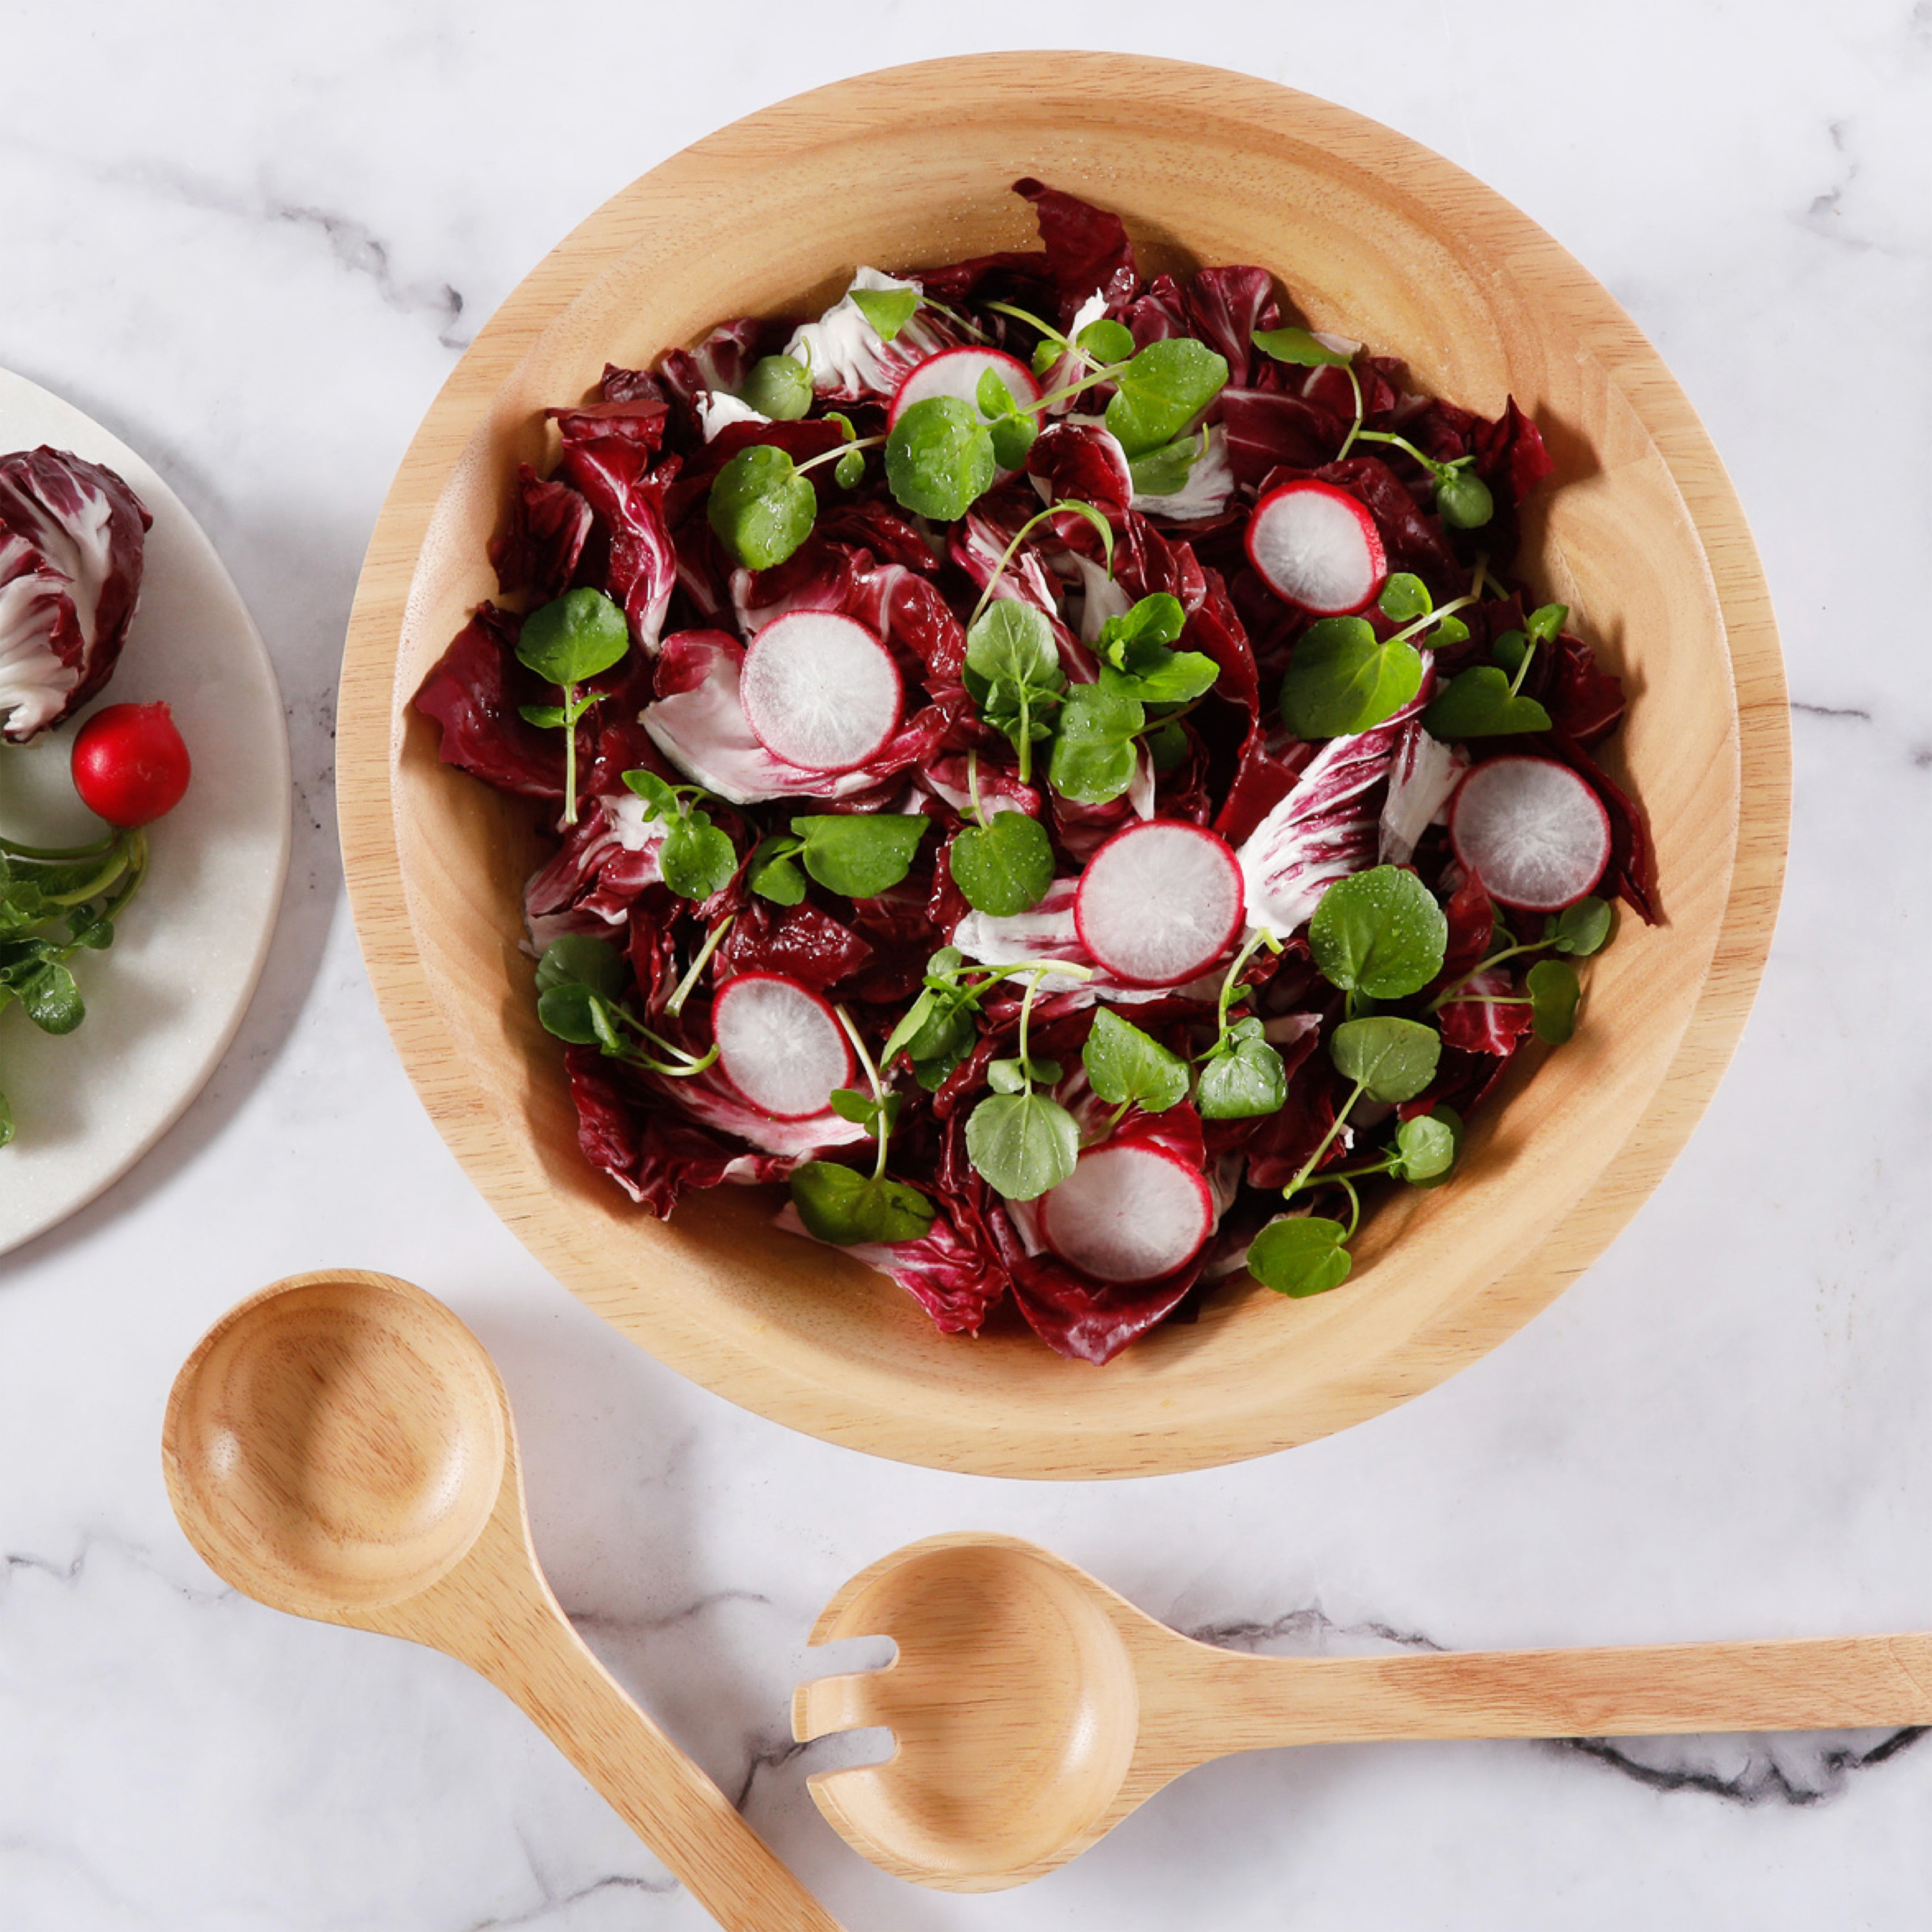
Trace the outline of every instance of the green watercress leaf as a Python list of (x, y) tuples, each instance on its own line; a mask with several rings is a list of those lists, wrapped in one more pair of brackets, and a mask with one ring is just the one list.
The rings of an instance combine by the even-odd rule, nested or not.
[(1018, 811), (996, 812), (986, 826), (969, 826), (958, 833), (950, 850), (949, 861), (952, 878), (970, 905), (995, 916), (1009, 917), (1030, 910), (1040, 902), (1054, 880), (1054, 860), (1048, 836), (1040, 822)]
[(1014, 1094), (1025, 1092), (1035, 1085), (1052, 1087), (1060, 1082), (1063, 1070), (1058, 1061), (1040, 1056), (1030, 1056), (1024, 1060), (1016, 1058), (995, 1059), (988, 1062), (986, 1071), (986, 1083), (998, 1094)]
[(1480, 528), (1489, 524), (1494, 514), (1494, 499), (1486, 484), (1472, 470), (1456, 467), (1438, 479), (1435, 506), (1443, 522), (1451, 528), (1466, 530)]
[(1435, 1029), (1418, 1022), (1387, 1015), (1343, 1022), (1335, 1028), (1330, 1041), (1330, 1059), (1344, 1076), (1360, 1085), (1370, 1100), (1396, 1104), (1417, 1097), (1434, 1078), (1441, 1054), (1441, 1037)]
[(1103, 317), (1087, 325), (1073, 338), (1075, 346), (1095, 362), (1105, 366), (1133, 356), (1136, 344), (1130, 328), (1119, 322)]
[(1260, 1231), (1248, 1251), (1247, 1269), (1258, 1282), (1284, 1294), (1300, 1298), (1331, 1290), (1347, 1280), (1353, 1264), (1345, 1244), (1347, 1233), (1341, 1223), (1322, 1216), (1286, 1216), (1270, 1222)]
[(1132, 1102), (1150, 1114), (1166, 1112), (1186, 1096), (1189, 1083), (1187, 1065), (1179, 1056), (1105, 1006), (1097, 1008), (1094, 1024), (1082, 1051), (1082, 1062), (1094, 1093), (1102, 1100), (1117, 1106)]
[(1419, 653), (1410, 643), (1379, 640), (1369, 622), (1357, 616), (1322, 619), (1310, 626), (1296, 644), (1280, 694), (1281, 716), (1288, 728), (1300, 739), (1318, 740), (1360, 733), (1389, 717), (1414, 698), (1421, 684), (1424, 667)]
[(1174, 337), (1152, 342), (1135, 355), (1116, 376), (1116, 393), (1106, 406), (1105, 422), (1130, 459), (1168, 443), (1180, 434), (1225, 386), (1228, 374), (1226, 358), (1190, 337)]
[(802, 362), (788, 355), (771, 355), (760, 358), (754, 365), (740, 393), (740, 399), (760, 414), (776, 422), (801, 419), (808, 413), (815, 395), (810, 372)]
[(1042, 611), (1018, 598), (994, 598), (972, 625), (966, 636), (965, 669), (988, 683), (1000, 680), (1058, 693), (1066, 684), (1049, 622)]
[(752, 891), (777, 904), (791, 908), (803, 902), (807, 890), (806, 878), (795, 862), (796, 855), (802, 848), (800, 841), (776, 835), (762, 840), (754, 850), (747, 872), (747, 884)]
[(1582, 991), (1575, 969), (1561, 959), (1544, 959), (1532, 966), (1526, 976), (1526, 989), (1531, 998), (1534, 1030), (1538, 1040), (1552, 1045), (1564, 1043), (1572, 1037)]
[(1490, 654), (1492, 659), (1514, 680), (1528, 653), (1529, 643), (1524, 631), (1512, 629), (1496, 637), (1491, 642)]
[(518, 715), (525, 722), (540, 728), (561, 728), (574, 722), (563, 707), (554, 706), (528, 704), (518, 706)]
[(792, 1174), (790, 1196), (802, 1224), (818, 1239), (837, 1245), (893, 1244), (918, 1240), (927, 1232), (936, 1212), (926, 1198), (907, 1184), (872, 1177), (836, 1162), (816, 1161), (803, 1164)]
[(1136, 700), (1109, 688), (1104, 679), (1101, 682), (1072, 686), (1067, 694), (1048, 764), (1049, 782), (1062, 796), (1081, 804), (1103, 804), (1126, 792), (1133, 778), (1138, 759), (1137, 734), (1145, 727), (1144, 707)]
[(1132, 490), (1136, 496), (1161, 496), (1175, 495), (1185, 488), (1195, 464), (1207, 453), (1208, 441), (1204, 430), (1198, 436), (1185, 436), (1130, 459), (1129, 466)]
[(849, 298), (883, 342), (892, 341), (920, 308), (922, 297), (916, 290), (871, 290), (854, 287), (848, 291)]
[(1078, 1133), (1075, 1121), (1066, 1109), (1044, 1094), (992, 1094), (979, 1102), (966, 1123), (967, 1151), (974, 1166), (995, 1190), (1010, 1200), (1034, 1199), (1071, 1175), (1078, 1155)]
[(55, 1036), (70, 1034), (81, 1024), (86, 1016), (85, 1004), (70, 970), (56, 959), (48, 959), (40, 967), (39, 970), (19, 986), (18, 996), (30, 1020), (42, 1031)]
[(1461, 1115), (1448, 1106), (1437, 1105), (1426, 1118), (1446, 1127), (1450, 1134), (1452, 1145), (1450, 1165), (1438, 1173), (1426, 1176), (1410, 1174), (1406, 1176), (1411, 1185), (1425, 1190), (1439, 1186), (1452, 1177), (1461, 1151), (1464, 1136), (1464, 1124)]
[(790, 830), (802, 841), (802, 858), (806, 872), (827, 889), (855, 898), (874, 897), (900, 883), (908, 875), (917, 845), (932, 821), (921, 814), (856, 813), (794, 818)]
[(896, 502), (914, 514), (950, 522), (962, 516), (994, 482), (998, 466), (988, 429), (972, 405), (956, 397), (929, 396), (905, 409), (887, 436), (885, 459), (886, 482)]
[(1186, 611), (1178, 599), (1168, 592), (1156, 592), (1138, 599), (1126, 611), (1104, 621), (1094, 646), (1098, 655), (1122, 670), (1138, 670), (1154, 652), (1176, 643), (1185, 627)]
[(1474, 666), (1459, 674), (1433, 698), (1423, 714), (1425, 728), (1438, 740), (1458, 740), (1482, 736), (1549, 730), (1552, 720), (1540, 702), (1510, 689), (1510, 680), (1504, 670), (1492, 664)]
[(539, 991), (537, 1010), (540, 1024), (554, 1036), (574, 1045), (601, 1044), (614, 1030), (603, 1010), (608, 1003), (595, 987), (578, 981), (566, 981)]
[(1448, 1174), (1457, 1154), (1457, 1138), (1450, 1126), (1431, 1115), (1418, 1117), (1400, 1123), (1396, 1134), (1397, 1158), (1390, 1170), (1397, 1178), (1414, 1183), (1436, 1179)]
[(1031, 414), (1021, 412), (1003, 417), (990, 425), (988, 431), (995, 462), (1000, 470), (1010, 472), (1022, 470), (1039, 433), (1038, 422)]
[(539, 995), (566, 985), (580, 985), (604, 997), (615, 999), (622, 985), (625, 970), (623, 957), (619, 948), (606, 941), (583, 935), (566, 934), (550, 943), (541, 956), (536, 969), (536, 985)]
[(790, 557), (811, 532), (817, 514), (817, 498), (810, 480), (800, 475), (789, 454), (771, 445), (750, 444), (728, 460), (713, 482), (707, 502), (707, 519), (720, 542), (740, 565), (753, 570), (770, 569)]
[(1412, 872), (1393, 866), (1382, 866), (1337, 880), (1327, 888), (1309, 923), (1309, 942), (1315, 963), (1331, 982), (1344, 990), (1382, 1000), (1400, 999), (1420, 991), (1442, 971), (1449, 934), (1446, 915), (1432, 892)]
[(518, 660), (547, 682), (560, 686), (578, 684), (614, 667), (626, 654), (631, 639), (624, 612), (604, 592), (580, 587), (536, 609), (525, 618), (514, 647)]
[(659, 851), (660, 868), (664, 884), (676, 895), (694, 902), (706, 898), (728, 884), (737, 868), (737, 854), (729, 837), (712, 824), (706, 813), (694, 811), (674, 821)]
[(1201, 1069), (1196, 1090), (1196, 1106), (1204, 1119), (1235, 1119), (1263, 1117), (1278, 1112), (1286, 1100), (1286, 1077), (1283, 1063), (1277, 1049), (1265, 1039), (1262, 1022), (1251, 1016), (1236, 1022), (1222, 1038)]
[(1412, 574), (1398, 572), (1388, 576), (1376, 602), (1384, 616), (1399, 624), (1406, 624), (1428, 614), (1433, 608), (1433, 600), (1424, 580)]
[(1350, 366), (1353, 355), (1330, 347), (1306, 329), (1292, 326), (1265, 331), (1253, 331), (1250, 338), (1254, 345), (1276, 361), (1300, 367)]
[(1605, 901), (1593, 896), (1580, 901), (1545, 920), (1544, 938), (1557, 952), (1576, 957), (1592, 956), (1600, 951), (1611, 938), (1615, 923), (1612, 908)]
[(1561, 603), (1552, 603), (1538, 608), (1527, 620), (1527, 629), (1530, 640), (1538, 644), (1555, 642), (1569, 615), (1568, 606)]

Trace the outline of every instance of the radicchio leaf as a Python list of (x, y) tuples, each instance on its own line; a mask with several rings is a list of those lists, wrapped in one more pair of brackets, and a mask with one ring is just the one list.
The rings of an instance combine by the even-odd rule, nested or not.
[(64, 720), (106, 685), (118, 659), (138, 600), (150, 513), (122, 479), (112, 470), (44, 446), (0, 458), (0, 711), (6, 741), (20, 745)]
[(1130, 301), (1139, 284), (1132, 247), (1124, 225), (1118, 216), (1028, 177), (1014, 183), (1014, 191), (1033, 202), (1043, 250), (1060, 297), (1059, 321), (1065, 326), (1091, 296), (1101, 295), (1110, 306)]
[(1295, 785), (1241, 845), (1237, 853), (1246, 885), (1248, 922), (1285, 939), (1307, 920), (1330, 884), (1376, 863), (1381, 805), (1396, 748), (1409, 722), (1418, 717), (1432, 692), (1432, 672), (1426, 668), (1421, 687), (1409, 704), (1368, 731), (1330, 740), (1304, 771)]

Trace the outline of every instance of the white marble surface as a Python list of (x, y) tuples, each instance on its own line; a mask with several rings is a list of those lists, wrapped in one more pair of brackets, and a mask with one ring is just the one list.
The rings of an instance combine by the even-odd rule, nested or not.
[[(172, 1523), (155, 1455), (164, 1395), (178, 1360), (217, 1312), (274, 1275), (333, 1262), (400, 1271), (452, 1300), (494, 1347), (519, 1408), (543, 1557), (587, 1636), (856, 1932), (1304, 1928), (1919, 1928), (1932, 1911), (1932, 1746), (1894, 1737), (1324, 1750), (1229, 1761), (1185, 1780), (1074, 1867), (1021, 1893), (958, 1900), (898, 1886), (850, 1854), (810, 1808), (784, 1708), (812, 1613), (850, 1570), (914, 1535), (979, 1525), (1040, 1538), (1172, 1621), (1258, 1646), (1564, 1642), (1868, 1630), (1932, 1624), (1932, 1235), (1924, 1222), (1932, 1062), (1922, 1012), (1932, 741), (1921, 605), (1932, 553), (1932, 8), (1925, 0), (1637, 0), (1586, 10), (1530, 0), (1365, 0), (1365, 4), (779, 8), (351, 0), (325, 9), (15, 0), (0, 134), (0, 360), (84, 406), (150, 457), (206, 524), (271, 642), (289, 700), (298, 790), (296, 868), (267, 981), (227, 1064), (170, 1141), (97, 1204), (0, 1268), (0, 1922), (11, 1932), (588, 1932), (706, 1922), (574, 1775), (494, 1691), (427, 1652), (278, 1617), (218, 1588)], [(346, 919), (332, 830), (329, 721), (337, 650), (364, 542), (393, 464), (464, 340), (555, 237), (634, 173), (727, 118), (839, 74), (953, 50), (1100, 43), (1244, 65), (1375, 114), (1468, 166), (1530, 212), (1612, 286), (1670, 359), (1731, 466), (1768, 565), (1795, 692), (1798, 806), (1785, 912), (1762, 997), (1735, 1067), (1687, 1155), (1612, 1253), (1525, 1333), (1445, 1388), (1346, 1436), (1234, 1470), (1119, 1487), (1024, 1486), (907, 1471), (794, 1437), (688, 1386), (605, 1330), (542, 1274), (475, 1197), (415, 1103), (377, 1019)]]

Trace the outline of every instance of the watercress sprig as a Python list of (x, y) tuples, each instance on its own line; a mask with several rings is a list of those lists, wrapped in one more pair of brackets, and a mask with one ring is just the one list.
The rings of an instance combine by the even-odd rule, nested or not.
[(1186, 1061), (1141, 1028), (1120, 1018), (1110, 1006), (1100, 1006), (1096, 1012), (1093, 1028), (1082, 1049), (1082, 1063), (1094, 1094), (1115, 1110), (1096, 1138), (1104, 1138), (1133, 1106), (1150, 1114), (1165, 1113), (1185, 1098), (1190, 1081)]
[(664, 1037), (632, 1014), (620, 998), (624, 971), (622, 956), (615, 945), (586, 936), (567, 934), (551, 943), (539, 959), (536, 974), (538, 1022), (550, 1034), (571, 1044), (597, 1046), (604, 1054), (668, 1078), (688, 1078), (705, 1071), (718, 1057), (716, 1044), (700, 1057)]
[(1424, 726), (1433, 736), (1446, 741), (1550, 729), (1552, 720), (1543, 704), (1522, 694), (1522, 685), (1538, 646), (1555, 640), (1568, 616), (1568, 606), (1555, 603), (1539, 607), (1526, 621), (1526, 631), (1510, 630), (1495, 638), (1490, 647), (1494, 663), (1465, 669), (1433, 698), (1423, 715)]
[(1389, 1015), (1343, 1022), (1330, 1037), (1330, 1059), (1352, 1087), (1326, 1132), (1283, 1191), (1284, 1202), (1292, 1202), (1304, 1188), (1334, 1183), (1342, 1186), (1352, 1203), (1348, 1222), (1312, 1215), (1285, 1216), (1271, 1222), (1256, 1236), (1247, 1263), (1256, 1279), (1284, 1294), (1300, 1298), (1326, 1291), (1346, 1281), (1353, 1264), (1346, 1247), (1360, 1224), (1360, 1203), (1352, 1181), (1363, 1174), (1385, 1172), (1428, 1180), (1444, 1174), (1455, 1156), (1455, 1136), (1442, 1123), (1426, 1130), (1416, 1120), (1400, 1125), (1393, 1153), (1363, 1166), (1317, 1174), (1318, 1168), (1360, 1100), (1396, 1105), (1418, 1097), (1434, 1079), (1441, 1056), (1442, 1036), (1429, 1025)]
[(1377, 602), (1383, 616), (1402, 627), (1388, 638), (1378, 638), (1370, 621), (1356, 615), (1319, 619), (1296, 642), (1279, 700), (1282, 722), (1298, 737), (1312, 740), (1358, 734), (1385, 720), (1413, 700), (1421, 687), (1424, 661), (1413, 640), (1427, 631), (1426, 646), (1432, 649), (1465, 641), (1469, 632), (1455, 613), (1478, 600), (1470, 593), (1436, 608), (1426, 584), (1410, 573), (1397, 573), (1388, 578)]
[(676, 896), (695, 901), (708, 898), (728, 884), (737, 867), (737, 854), (730, 839), (698, 806), (698, 800), (712, 799), (712, 794), (697, 785), (673, 785), (647, 770), (634, 770), (622, 774), (625, 785), (646, 802), (647, 821), (660, 820), (668, 828), (658, 857), (663, 882)]
[(582, 689), (585, 681), (615, 667), (630, 647), (629, 629), (623, 610), (604, 592), (588, 587), (574, 590), (530, 613), (523, 621), (514, 652), (525, 666), (559, 688), (562, 702), (556, 706), (520, 706), (518, 712), (526, 722), (542, 728), (562, 728), (566, 733), (565, 824), (574, 825), (578, 817), (576, 731), (580, 720), (601, 700), (603, 693)]
[(1300, 367), (1332, 366), (1341, 368), (1350, 382), (1354, 404), (1354, 421), (1338, 452), (1336, 460), (1346, 458), (1357, 441), (1375, 441), (1400, 448), (1424, 469), (1436, 484), (1436, 508), (1446, 524), (1460, 530), (1477, 529), (1490, 522), (1495, 512), (1492, 494), (1473, 470), (1474, 454), (1443, 462), (1430, 457), (1400, 434), (1366, 429), (1363, 393), (1351, 353), (1334, 349), (1306, 330), (1292, 327), (1252, 332), (1251, 341), (1276, 362)]
[(1276, 1112), (1286, 1100), (1286, 1074), (1281, 1054), (1267, 1040), (1263, 1021), (1251, 1014), (1231, 1022), (1230, 1007), (1247, 992), (1243, 976), (1252, 958), (1263, 946), (1279, 954), (1281, 943), (1264, 927), (1250, 933), (1225, 974), (1217, 1003), (1216, 1036), (1198, 1058), (1196, 1103), (1204, 1119), (1234, 1119), (1263, 1117)]
[(877, 1150), (870, 1176), (838, 1162), (815, 1161), (803, 1163), (790, 1177), (790, 1196), (800, 1219), (814, 1236), (834, 1244), (893, 1244), (916, 1240), (928, 1230), (937, 1211), (927, 1198), (908, 1184), (890, 1180), (886, 1174), (890, 1136), (899, 1110), (900, 1096), (887, 1092), (881, 1074), (848, 1012), (841, 1006), (833, 1008), (867, 1078), (868, 1090), (838, 1088), (830, 1095), (830, 1105), (842, 1119), (872, 1129)]
[(1527, 1005), (1532, 1008), (1533, 1029), (1539, 1039), (1550, 1044), (1562, 1044), (1572, 1036), (1582, 985), (1574, 969), (1562, 959), (1542, 959), (1528, 970), (1522, 995), (1477, 995), (1462, 990), (1475, 978), (1510, 959), (1534, 952), (1553, 952), (1573, 958), (1588, 957), (1602, 950), (1614, 934), (1615, 915), (1610, 904), (1592, 896), (1546, 918), (1540, 938), (1519, 943), (1503, 928), (1498, 934), (1507, 941), (1439, 992), (1426, 1010), (1432, 1014), (1451, 1004)]
[(1010, 917), (1030, 910), (1039, 903), (1052, 883), (1055, 871), (1051, 842), (1044, 826), (1029, 814), (1016, 808), (987, 814), (977, 786), (977, 753), (968, 752), (968, 788), (974, 822), (955, 836), (947, 859), (952, 878), (969, 904), (994, 916)]
[(1030, 1201), (1070, 1178), (1078, 1158), (1080, 1138), (1072, 1114), (1052, 1096), (1036, 1090), (1036, 1082), (1052, 1085), (1061, 1077), (1058, 1063), (1030, 1055), (1028, 1030), (1031, 1009), (1043, 979), (1064, 968), (1054, 963), (1022, 968), (1029, 980), (1019, 1013), (1016, 1057), (988, 1063), (987, 1083), (995, 1090), (975, 1107), (966, 1124), (966, 1148), (973, 1166), (996, 1191), (1010, 1201)]
[[(16, 1003), (40, 1030), (57, 1036), (73, 1032), (86, 1018), (86, 1003), (68, 962), (80, 952), (104, 950), (113, 944), (117, 921), (145, 880), (149, 850), (146, 832), (139, 826), (119, 829), (103, 840), (74, 848), (40, 848), (0, 837), (0, 1012)], [(4, 1094), (0, 1094), (0, 1147), (13, 1139), (15, 1124)]]
[(874, 897), (896, 886), (908, 875), (919, 844), (933, 821), (922, 814), (878, 813), (812, 814), (791, 818), (790, 836), (769, 836), (755, 849), (746, 875), (748, 889), (776, 904), (790, 907), (802, 902), (806, 891), (805, 874), (828, 890), (854, 898)]

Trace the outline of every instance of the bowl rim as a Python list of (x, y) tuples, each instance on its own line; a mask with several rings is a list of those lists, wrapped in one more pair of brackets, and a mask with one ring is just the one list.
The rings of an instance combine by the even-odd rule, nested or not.
[[(1660, 358), (1607, 291), (1547, 233), (1492, 190), (1422, 145), (1350, 110), (1249, 74), (1150, 56), (1070, 52), (971, 55), (916, 63), (844, 80), (758, 110), (668, 158), (586, 217), (514, 290), (462, 356), (413, 436), (376, 520), (348, 623), (338, 702), (338, 818), (352, 915), (381, 1012), (419, 1100), (484, 1198), (534, 1256), (596, 1311), (669, 1366), (736, 1404), (822, 1438), (901, 1461), (972, 1473), (1055, 1479), (1114, 1478), (1213, 1466), (1270, 1453), (1378, 1414), (1467, 1367), (1544, 1307), (1609, 1245), (1663, 1178), (1714, 1092), (1748, 1016), (1769, 949), (1784, 868), (1790, 797), (1789, 716), (1783, 666), (1768, 589), (1735, 490), (1701, 423)], [(848, 128), (905, 89), (936, 84), (1011, 98), (1050, 59), (1056, 80), (1171, 98), (1176, 88), (1212, 88), (1216, 111), (1318, 143), (1416, 200), (1455, 206), (1458, 232), (1535, 280), (1540, 302), (1556, 303), (1631, 403), (1688, 508), (1708, 569), (1729, 652), (1736, 710), (1738, 811), (1729, 885), (1708, 970), (1669, 1064), (1634, 1128), (1544, 1237), (1477, 1292), (1324, 1388), (1328, 1412), (1316, 1426), (1302, 1413), (1244, 1414), (1239, 1444), (1217, 1418), (1146, 1411), (1130, 1426), (1031, 1414), (991, 1430), (896, 1405), (862, 1375), (845, 1387), (730, 1342), (674, 1297), (630, 1298), (572, 1280), (578, 1252), (545, 1226), (528, 1178), (477, 1126), (485, 1090), (458, 1048), (417, 944), (396, 832), (394, 778), (406, 717), (395, 690), (399, 651), (424, 541), (452, 470), (522, 358), (577, 298), (632, 251), (648, 221), (645, 200), (701, 183), (761, 141), (804, 140), (832, 121)]]

